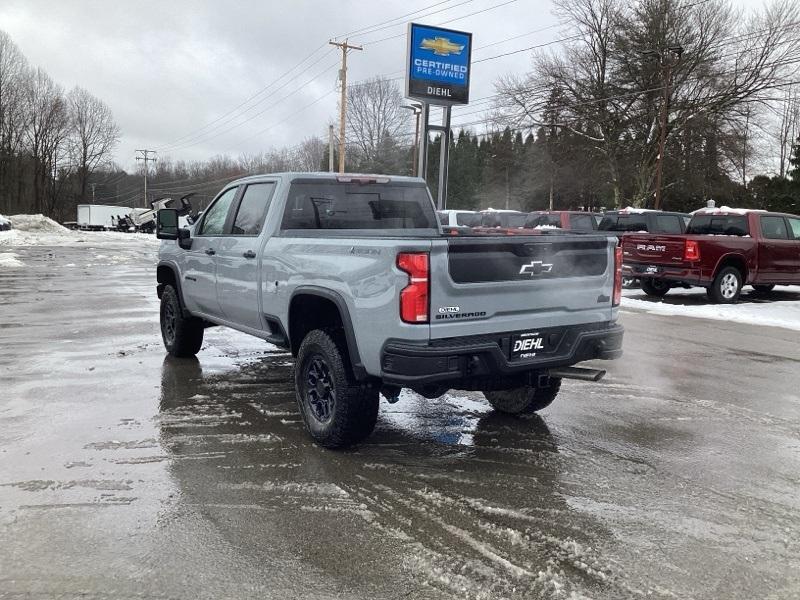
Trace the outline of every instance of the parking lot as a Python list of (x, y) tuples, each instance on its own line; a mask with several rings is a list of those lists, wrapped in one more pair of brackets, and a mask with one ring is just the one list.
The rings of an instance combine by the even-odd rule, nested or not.
[[(376, 433), (353, 451), (331, 452), (314, 445), (303, 430), (292, 391), (292, 356), (254, 338), (219, 328), (210, 329), (197, 360), (166, 359), (159, 333), (153, 270), (155, 245), (105, 240), (102, 245), (32, 246), (13, 248), (23, 267), (0, 270), (0, 380), (0, 598), (213, 598), (236, 597), (287, 598), (788, 598), (800, 595), (800, 360), (796, 330), (648, 312), (646, 305), (624, 310), (625, 354), (601, 385), (567, 381), (557, 401), (539, 416), (519, 420), (494, 414), (480, 394), (453, 392), (435, 401), (404, 392), (398, 404), (382, 403)], [(791, 290), (773, 304), (799, 300)]]

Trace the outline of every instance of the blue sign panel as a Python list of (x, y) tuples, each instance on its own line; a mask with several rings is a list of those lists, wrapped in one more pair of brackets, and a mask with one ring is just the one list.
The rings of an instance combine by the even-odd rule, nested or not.
[(458, 31), (411, 23), (409, 27), (406, 80), (406, 96), (433, 104), (445, 105), (468, 104), (469, 92), (472, 34)]

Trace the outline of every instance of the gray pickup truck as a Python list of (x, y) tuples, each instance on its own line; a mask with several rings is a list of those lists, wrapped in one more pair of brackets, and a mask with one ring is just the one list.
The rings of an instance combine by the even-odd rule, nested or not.
[(515, 414), (539, 410), (553, 402), (564, 376), (597, 380), (604, 372), (572, 367), (589, 359), (615, 359), (621, 355), (623, 329), (616, 322), (621, 290), (621, 255), (615, 238), (604, 235), (522, 230), (466, 233), (441, 229), (424, 180), (402, 177), (292, 173), (249, 177), (227, 184), (190, 229), (179, 229), (176, 210), (159, 210), (156, 233), (162, 241), (157, 269), (162, 335), (167, 351), (174, 356), (193, 356), (200, 351), (206, 326), (225, 325), (289, 349), (296, 358), (295, 386), (300, 412), (312, 437), (326, 447), (344, 447), (365, 439), (375, 426), (381, 392), (391, 403), (404, 386), (432, 399), (452, 388), (482, 391), (494, 409)]

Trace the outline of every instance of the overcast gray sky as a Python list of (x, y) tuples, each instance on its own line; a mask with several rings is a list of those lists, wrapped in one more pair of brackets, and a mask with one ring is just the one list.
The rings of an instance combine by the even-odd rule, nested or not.
[[(237, 155), (297, 144), (310, 135), (326, 135), (327, 124), (336, 116), (337, 98), (335, 91), (339, 54), (325, 44), (332, 38), (420, 10), (408, 19), (473, 32), (473, 61), (560, 38), (549, 0), (402, 0), (321, 2), (312, 0), (227, 2), (184, 0), (127, 2), (92, 0), (1, 0), (0, 27), (8, 32), (34, 66), (40, 66), (67, 89), (79, 84), (109, 104), (123, 133), (115, 159), (124, 168), (133, 169), (135, 148), (153, 148), (174, 159), (206, 159), (217, 154)], [(352, 35), (350, 41), (364, 44), (364, 51), (350, 54), (348, 76), (351, 82), (379, 74), (401, 76), (405, 52), (405, 24), (396, 24), (365, 35)], [(524, 52), (474, 65), (471, 95), (473, 101), (494, 93), (493, 82), (501, 74), (528, 70), (532, 53)], [(224, 115), (280, 77), (319, 47), (325, 46), (290, 76), (278, 81), (232, 115)], [(459, 113), (475, 112), (480, 106), (454, 108), (454, 121), (474, 121), (475, 115), (459, 118)], [(737, 5), (759, 5), (759, 0), (737, 0)], [(198, 132), (201, 127), (221, 117), (219, 121)]]

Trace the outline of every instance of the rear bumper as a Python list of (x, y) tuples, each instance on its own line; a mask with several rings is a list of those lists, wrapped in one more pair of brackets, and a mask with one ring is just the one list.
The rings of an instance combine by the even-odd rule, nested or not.
[(710, 284), (703, 276), (702, 269), (698, 266), (674, 265), (654, 265), (653, 263), (625, 261), (623, 265), (622, 270), (623, 277), (636, 278), (650, 278), (698, 286), (706, 286)]
[(542, 336), (552, 336), (552, 349), (529, 359), (510, 359), (511, 338), (516, 332), (507, 332), (488, 335), (448, 338), (427, 343), (417, 343), (400, 340), (388, 340), (381, 351), (382, 379), (384, 383), (414, 388), (430, 385), (438, 385), (467, 390), (482, 390), (507, 387), (516, 380), (522, 380), (530, 374), (553, 368), (573, 365), (582, 361), (595, 359), (612, 360), (621, 357), (624, 328), (613, 322), (600, 323), (538, 330)]

